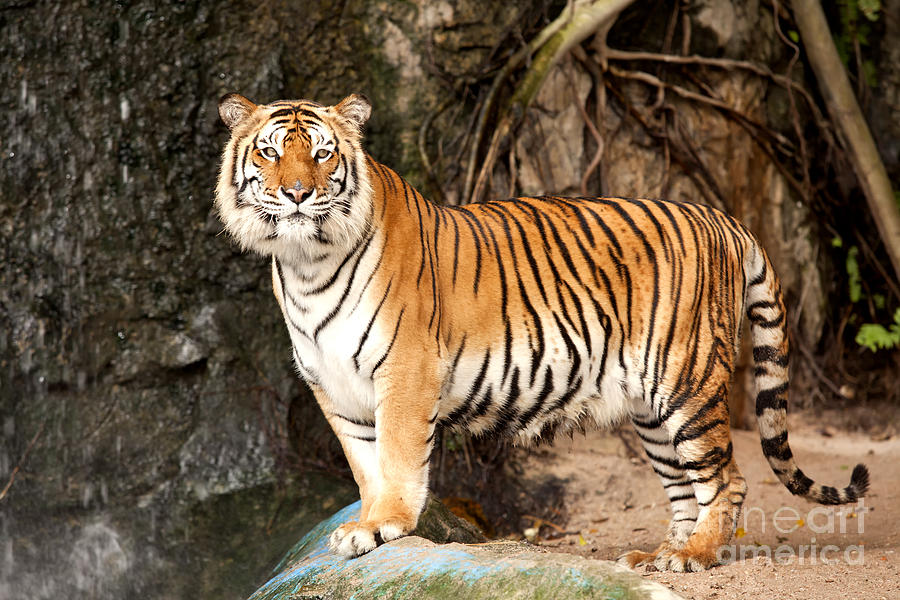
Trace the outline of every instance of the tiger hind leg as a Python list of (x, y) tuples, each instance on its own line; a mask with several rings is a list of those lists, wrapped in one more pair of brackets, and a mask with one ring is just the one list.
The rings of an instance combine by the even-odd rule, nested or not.
[(619, 557), (620, 562), (632, 568), (643, 565), (652, 565), (661, 570), (666, 570), (669, 559), (673, 554), (683, 548), (695, 526), (699, 511), (692, 482), (681, 463), (667, 430), (662, 423), (647, 416), (640, 417), (632, 416), (632, 423), (637, 434), (641, 440), (652, 467), (659, 477), (670, 501), (672, 516), (665, 540), (652, 552), (633, 550)]
[(734, 532), (747, 489), (746, 483), (730, 453), (731, 448), (729, 443), (727, 457), (720, 457), (715, 454), (705, 455), (703, 460), (709, 460), (719, 462), (715, 466), (711, 463), (701, 468), (689, 470), (700, 510), (696, 526), (683, 547), (671, 555), (666, 566), (670, 570), (680, 572), (705, 570), (720, 563), (719, 552), (730, 540)]
[(652, 553), (631, 552), (621, 557), (621, 562), (633, 566), (650, 563), (658, 569), (680, 572), (705, 570), (719, 563), (719, 549), (731, 540), (748, 487), (733, 458), (727, 402), (728, 385), (722, 384), (717, 386), (707, 386), (708, 393), (700, 393), (690, 402), (659, 419), (654, 416), (636, 415), (631, 418), (654, 468), (659, 475), (670, 499), (673, 515), (666, 540)]
[(727, 384), (722, 384), (711, 393), (700, 395), (707, 401), (677, 411), (666, 422), (677, 455), (691, 483), (699, 510), (695, 527), (682, 547), (668, 557), (666, 569), (679, 572), (705, 570), (719, 563), (720, 548), (728, 543), (733, 535), (748, 487), (734, 459), (729, 424)]

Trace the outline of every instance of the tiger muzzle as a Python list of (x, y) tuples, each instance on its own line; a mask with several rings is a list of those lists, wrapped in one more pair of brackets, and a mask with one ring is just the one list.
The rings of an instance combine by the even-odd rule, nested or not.
[(299, 205), (308, 199), (313, 194), (314, 190), (301, 187), (294, 187), (288, 188), (282, 187), (281, 189), (284, 194), (294, 202)]

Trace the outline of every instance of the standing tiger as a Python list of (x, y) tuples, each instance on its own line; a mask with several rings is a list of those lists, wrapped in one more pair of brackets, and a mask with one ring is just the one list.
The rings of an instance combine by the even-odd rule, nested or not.
[(844, 490), (816, 484), (798, 468), (787, 442), (788, 356), (785, 311), (778, 279), (758, 240), (734, 218), (707, 206), (663, 201), (608, 198), (527, 197), (459, 206), (437, 206), (424, 198), (395, 172), (372, 159), (361, 147), (362, 129), (372, 109), (365, 97), (352, 94), (333, 107), (306, 101), (281, 101), (259, 106), (236, 93), (221, 98), (218, 113), (230, 130), (216, 190), (216, 206), (226, 229), (243, 248), (272, 256), (272, 285), (289, 331), (295, 363), (341, 443), (361, 493), (361, 518), (338, 527), (329, 541), (333, 550), (350, 558), (375, 549), (377, 536), (387, 542), (413, 531), (426, 498), (429, 460), (438, 427), (529, 441), (588, 424), (606, 426), (630, 418), (669, 497), (673, 514), (665, 541), (653, 552), (629, 551), (621, 561), (677, 571), (697, 571), (716, 565), (718, 548), (730, 541), (747, 488), (733, 457), (726, 400), (735, 364), (742, 315), (750, 319), (757, 388), (756, 409), (763, 451), (776, 475), (792, 493), (823, 504), (852, 503), (867, 492), (869, 472), (859, 464)]

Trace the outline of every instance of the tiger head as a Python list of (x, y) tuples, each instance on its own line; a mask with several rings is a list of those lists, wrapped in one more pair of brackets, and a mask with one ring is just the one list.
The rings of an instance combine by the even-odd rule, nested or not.
[(290, 260), (322, 255), (329, 249), (352, 246), (366, 233), (371, 217), (371, 188), (368, 182), (365, 154), (361, 146), (362, 128), (371, 113), (371, 106), (364, 96), (350, 95), (335, 106), (325, 106), (309, 101), (280, 101), (265, 105), (257, 105), (239, 94), (228, 94), (219, 101), (219, 115), (232, 134), (225, 148), (216, 193), (216, 205), (225, 227), (244, 248)]

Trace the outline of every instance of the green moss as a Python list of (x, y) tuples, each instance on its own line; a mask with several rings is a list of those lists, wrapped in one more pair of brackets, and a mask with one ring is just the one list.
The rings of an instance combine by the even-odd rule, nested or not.
[(535, 568), (521, 571), (512, 570), (493, 576), (471, 580), (461, 573), (446, 573), (426, 577), (410, 574), (388, 581), (372, 589), (360, 590), (349, 581), (330, 588), (327, 593), (324, 586), (310, 586), (309, 593), (318, 596), (310, 596), (293, 594), (290, 598), (347, 598), (364, 597), (368, 599), (416, 600), (425, 598), (436, 600), (455, 600), (462, 598), (469, 600), (526, 600), (567, 600), (596, 599), (635, 600), (646, 596), (633, 590), (634, 582), (605, 581), (587, 576), (575, 570), (561, 576), (559, 569), (545, 569)]

